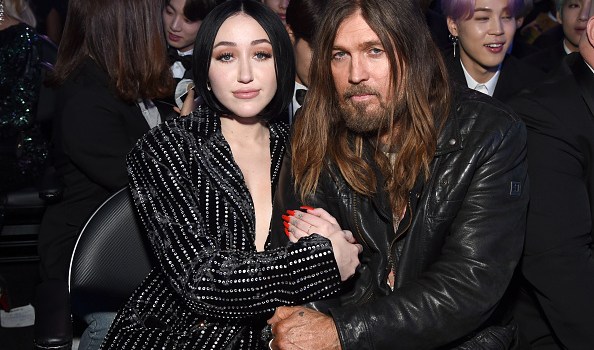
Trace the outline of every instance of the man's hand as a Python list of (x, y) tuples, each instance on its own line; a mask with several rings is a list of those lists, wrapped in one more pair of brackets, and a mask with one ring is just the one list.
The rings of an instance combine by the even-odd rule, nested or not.
[(304, 350), (308, 349), (315, 350), (341, 350), (341, 347), (336, 328), (332, 318), (324, 314), (314, 310), (298, 306), (300, 307), (278, 307), (272, 318), (267, 321), (272, 327), (273, 340), (270, 344), (271, 349), (288, 350)]

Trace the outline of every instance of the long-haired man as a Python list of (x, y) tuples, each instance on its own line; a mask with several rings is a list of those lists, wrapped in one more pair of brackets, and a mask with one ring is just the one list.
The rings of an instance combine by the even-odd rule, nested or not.
[[(310, 87), (300, 117), (296, 120), (291, 155), (284, 164), (275, 202), (275, 217), (290, 209), (283, 217), (289, 240), (294, 241), (307, 234), (324, 234), (339, 226), (352, 232), (356, 240), (363, 245), (358, 273), (346, 283), (339, 299), (314, 302), (308, 307), (281, 307), (269, 321), (272, 335), (271, 349), (386, 349), (473, 348), (506, 349), (517, 345), (517, 328), (509, 316), (506, 293), (522, 251), (527, 203), (526, 134), (524, 125), (508, 108), (485, 95), (450, 85), (440, 55), (433, 43), (418, 5), (408, 0), (330, 0), (314, 45)], [(272, 244), (287, 244), (287, 236), (273, 232), (280, 226), (273, 223)]]

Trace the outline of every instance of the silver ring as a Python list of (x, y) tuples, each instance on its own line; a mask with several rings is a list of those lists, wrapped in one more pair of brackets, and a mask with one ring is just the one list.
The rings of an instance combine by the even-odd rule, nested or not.
[(270, 340), (268, 344), (269, 349), (272, 350), (272, 341), (275, 339), (273, 338), (271, 339)]

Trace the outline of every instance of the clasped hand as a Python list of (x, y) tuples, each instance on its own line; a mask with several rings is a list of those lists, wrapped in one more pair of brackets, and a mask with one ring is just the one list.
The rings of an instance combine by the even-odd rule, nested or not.
[(334, 256), (337, 263), (342, 281), (346, 280), (352, 276), (359, 264), (358, 254), (362, 252), (362, 245), (357, 243), (351, 231), (346, 230), (342, 230), (336, 219), (325, 210), (320, 208), (302, 207), (303, 211), (298, 211), (288, 210), (287, 215), (283, 215), (285, 230), (291, 242), (295, 242), (301, 238), (315, 233), (323, 236), (327, 238), (331, 241)]

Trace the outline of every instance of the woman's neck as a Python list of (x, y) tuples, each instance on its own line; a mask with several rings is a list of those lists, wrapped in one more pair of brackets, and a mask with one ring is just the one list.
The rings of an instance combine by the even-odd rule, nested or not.
[(247, 118), (228, 115), (223, 115), (220, 117), (221, 123), (221, 130), (227, 142), (231, 143), (246, 144), (265, 141), (265, 142), (269, 142), (269, 133), (265, 122), (261, 118), (257, 117)]

